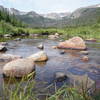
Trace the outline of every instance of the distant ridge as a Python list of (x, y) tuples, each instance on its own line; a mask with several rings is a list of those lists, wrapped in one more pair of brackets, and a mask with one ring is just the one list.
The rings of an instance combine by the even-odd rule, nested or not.
[(2, 6), (0, 6), (0, 9), (3, 10), (4, 10), (10, 13), (10, 14), (14, 14), (17, 18), (21, 20), (27, 24), (32, 27), (58, 27), (73, 26), (80, 25), (78, 26), (83, 25), (89, 25), (97, 23), (100, 17), (100, 4), (98, 4), (94, 5), (85, 7), (78, 8), (78, 9), (71, 13), (70, 12), (60, 13), (53, 13), (43, 14), (39, 14), (34, 11), (26, 12), (20, 11), (14, 8), (5, 8)]

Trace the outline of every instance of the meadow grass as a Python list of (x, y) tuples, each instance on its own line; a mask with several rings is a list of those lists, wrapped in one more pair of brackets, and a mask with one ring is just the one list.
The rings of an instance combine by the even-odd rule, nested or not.
[(71, 27), (57, 28), (33, 28), (27, 27), (23, 28), (19, 27), (15, 27), (8, 23), (4, 23), (5, 26), (2, 26), (0, 23), (0, 35), (7, 34), (19, 34), (24, 33), (35, 34), (39, 34), (47, 32), (50, 34), (52, 34), (56, 33), (56, 32), (61, 34), (65, 36), (64, 37), (66, 36), (68, 38), (75, 36), (79, 36), (85, 38), (85, 39), (92, 38), (100, 39), (100, 24), (97, 24), (89, 26), (81, 26)]
[[(5, 88), (4, 91), (4, 100), (43, 100), (39, 98), (38, 97), (38, 92), (36, 95), (32, 90), (34, 87), (34, 83), (35, 85), (34, 81), (27, 81), (26, 85), (24, 86), (23, 87), (22, 83), (16, 83), (16, 84), (13, 88), (9, 88), (7, 87), (8, 85), (3, 88)], [(91, 97), (86, 93), (79, 92), (76, 88), (69, 87), (65, 86), (61, 87), (61, 88), (56, 90), (54, 94), (50, 94), (49, 92), (49, 94), (45, 93), (46, 97), (45, 96), (45, 100), (95, 100), (91, 98), (93, 97)]]
[[(55, 84), (55, 87), (52, 87), (54, 88), (54, 92), (52, 93), (48, 92), (50, 93), (45, 92), (45, 99), (41, 98), (43, 97), (39, 98), (37, 97), (41, 94), (39, 93), (34, 91), (35, 85), (36, 84), (33, 78), (33, 76), (31, 73), (28, 77), (24, 77), (19, 81), (14, 78), (9, 78), (9, 82), (8, 80), (7, 83), (3, 85), (3, 94), (1, 98), (0, 99), (1, 100), (94, 100), (90, 95), (88, 95), (87, 91), (84, 89), (81, 90), (83, 91), (79, 91), (79, 89), (77, 88), (65, 85), (60, 88), (57, 88)], [(51, 86), (45, 87), (44, 90), (49, 89), (47, 88), (52, 88)], [(14, 82), (13, 86), (12, 84), (11, 86), (12, 82)], [(98, 99), (94, 99), (96, 100)]]

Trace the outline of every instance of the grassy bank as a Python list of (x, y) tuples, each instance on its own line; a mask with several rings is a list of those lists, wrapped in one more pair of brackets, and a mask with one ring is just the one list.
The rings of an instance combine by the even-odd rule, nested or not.
[[(93, 24), (89, 26), (88, 27), (88, 23), (86, 26), (82, 26), (81, 24), (77, 26), (77, 25), (74, 27), (68, 27), (70, 26), (65, 27), (61, 26), (58, 28), (56, 27), (60, 25), (59, 24), (54, 27), (56, 28), (34, 28), (28, 27), (30, 26), (20, 20), (16, 18), (16, 16), (14, 14), (10, 15), (9, 12), (8, 12), (4, 9), (2, 10), (0, 10), (0, 36), (6, 34), (19, 34), (19, 35), (24, 33), (35, 34), (39, 34), (47, 32), (50, 34), (52, 34), (56, 32), (66, 35), (67, 38), (69, 38), (73, 36), (80, 36), (86, 39), (87, 38), (99, 38), (100, 40), (100, 21), (98, 20), (99, 21), (95, 23), (97, 24)], [(60, 28), (61, 27), (63, 28)]]
[(0, 22), (0, 35), (7, 34), (20, 34), (24, 33), (35, 34), (39, 34), (47, 32), (50, 34), (54, 34), (56, 32), (60, 33), (64, 35), (69, 38), (75, 36), (80, 36), (86, 39), (87, 38), (94, 38), (98, 39), (99, 38), (100, 40), (100, 24), (93, 25), (91, 26), (87, 26), (73, 27), (59, 28), (60, 29), (56, 28), (33, 28), (23, 27), (25, 28), (13, 26), (11, 24), (3, 22)]
[[(52, 93), (49, 91), (48, 90), (53, 87), (52, 86), (53, 85), (46, 87), (48, 88), (44, 88), (41, 90), (39, 91), (44, 91), (43, 93), (36, 91), (35, 83), (36, 85), (37, 83), (32, 79), (28, 79), (27, 82), (25, 78), (25, 80), (23, 79), (19, 81), (13, 80), (13, 83), (11, 78), (5, 85), (4, 83), (2, 94), (3, 94), (1, 98), (0, 99), (1, 100), (100, 100), (98, 99), (99, 98), (95, 99), (88, 95), (87, 90), (86, 92), (86, 88), (85, 90), (83, 87), (81, 92), (76, 88), (70, 87), (65, 85), (60, 88), (57, 88), (55, 84), (54, 88), (53, 86), (54, 90), (54, 92)], [(13, 84), (11, 88), (10, 84)], [(45, 95), (45, 99), (44, 97)]]

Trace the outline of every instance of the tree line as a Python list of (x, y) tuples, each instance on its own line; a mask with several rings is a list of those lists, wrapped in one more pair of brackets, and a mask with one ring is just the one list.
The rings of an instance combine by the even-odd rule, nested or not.
[(13, 26), (20, 27), (25, 27), (26, 26), (25, 23), (16, 18), (17, 17), (13, 14), (9, 14), (9, 12), (4, 9), (2, 10), (0, 10), (0, 23), (2, 21), (12, 24)]

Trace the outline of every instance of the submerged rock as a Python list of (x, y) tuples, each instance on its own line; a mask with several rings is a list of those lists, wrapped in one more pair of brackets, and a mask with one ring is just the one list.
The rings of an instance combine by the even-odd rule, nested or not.
[(84, 42), (82, 38), (78, 37), (74, 37), (70, 39), (65, 41), (66, 42), (63, 42), (59, 43), (58, 48), (65, 49), (72, 49), (81, 50), (85, 50), (86, 48), (85, 42)]
[(80, 51), (80, 53), (84, 55), (88, 55), (90, 53), (87, 51)]
[(37, 48), (42, 49), (44, 49), (44, 46), (45, 45), (41, 44), (37, 46)]
[(29, 58), (33, 60), (34, 61), (38, 61), (36, 62), (41, 61), (47, 61), (48, 60), (48, 56), (47, 55), (44, 51), (41, 51), (28, 57)]
[(16, 41), (21, 41), (21, 38), (15, 38), (17, 39), (13, 39)]
[(67, 78), (66, 74), (62, 72), (57, 72), (55, 75), (55, 79), (58, 83), (59, 82), (66, 80)]
[(89, 60), (88, 56), (83, 56), (82, 59), (84, 61), (88, 61)]
[(2, 45), (0, 45), (0, 52), (2, 52), (7, 51), (7, 50), (6, 46)]
[(12, 61), (6, 64), (3, 68), (3, 74), (8, 77), (21, 77), (25, 76), (29, 74), (33, 71), (35, 70), (35, 65), (33, 61), (34, 60), (28, 59), (18, 59), (13, 61)]
[(79, 88), (82, 89), (82, 87), (83, 87), (88, 90), (94, 90), (95, 86), (95, 81), (90, 78), (87, 74), (81, 75), (79, 75), (73, 74), (69, 72), (68, 74), (67, 72), (67, 77), (70, 78), (71, 82), (74, 86)]
[(65, 50), (63, 50), (59, 52), (61, 53), (59, 54), (65, 54), (66, 53)]
[(0, 60), (5, 62), (6, 61), (10, 61), (15, 60), (23, 57), (21, 57), (21, 56), (9, 54), (0, 54)]

